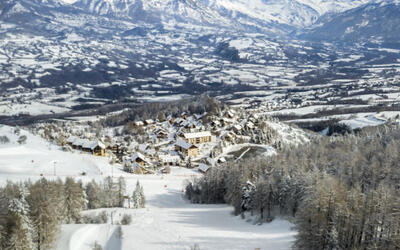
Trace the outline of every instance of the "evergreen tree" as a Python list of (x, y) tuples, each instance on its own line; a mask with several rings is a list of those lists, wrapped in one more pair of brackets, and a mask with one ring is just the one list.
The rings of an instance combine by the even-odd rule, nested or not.
[(114, 183), (113, 179), (109, 176), (105, 178), (104, 185), (104, 196), (105, 206), (108, 207), (118, 207), (119, 203), (119, 199), (117, 183)]
[(18, 197), (10, 200), (8, 208), (11, 218), (14, 223), (12, 226), (11, 233), (8, 240), (7, 249), (11, 250), (33, 250), (34, 246), (32, 236), (33, 229), (32, 228), (32, 224), (29, 215), (29, 206), (25, 198), (29, 194), (25, 187), (21, 185), (19, 188), (19, 192)]
[(78, 222), (81, 216), (81, 214), (80, 214), (83, 209), (85, 205), (84, 195), (83, 194), (83, 190), (80, 184), (75, 182), (73, 178), (67, 177), (65, 183), (65, 221), (68, 223), (74, 223)]
[(87, 205), (88, 209), (95, 209), (100, 208), (103, 204), (104, 206), (104, 201), (101, 199), (105, 196), (102, 193), (102, 191), (100, 185), (93, 180), (87, 184), (85, 190), (86, 191)]
[(2, 225), (0, 223), (0, 249), (5, 249), (7, 245), (6, 244), (8, 240), (7, 235), (6, 228)]
[(124, 197), (126, 192), (126, 183), (124, 177), (120, 176), (118, 180), (118, 206), (123, 208), (125, 199)]
[(28, 198), (30, 206), (30, 213), (33, 220), (33, 226), (35, 230), (35, 234), (33, 236), (35, 242), (38, 250), (43, 249), (50, 249), (53, 245), (55, 237), (58, 232), (61, 221), (61, 217), (58, 213), (58, 201), (56, 192), (55, 194), (54, 185), (43, 178), (31, 186), (31, 192)]
[(134, 208), (144, 208), (145, 206), (145, 199), (143, 187), (140, 184), (138, 180), (136, 186), (136, 187), (134, 191), (132, 196)]

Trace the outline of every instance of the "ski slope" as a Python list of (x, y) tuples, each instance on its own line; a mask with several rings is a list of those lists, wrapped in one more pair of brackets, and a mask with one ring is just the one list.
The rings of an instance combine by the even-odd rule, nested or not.
[[(286, 220), (276, 219), (272, 223), (260, 225), (254, 225), (249, 221), (232, 215), (233, 209), (227, 205), (208, 205), (192, 204), (183, 198), (183, 189), (186, 180), (200, 175), (199, 171), (183, 168), (173, 167), (171, 173), (167, 175), (156, 174), (152, 175), (134, 175), (125, 173), (117, 166), (112, 167), (108, 162), (107, 158), (94, 156), (76, 151), (72, 152), (63, 152), (55, 145), (50, 144), (41, 138), (21, 129), (20, 135), (27, 135), (27, 143), (22, 145), (17, 144), (18, 136), (14, 134), (14, 128), (6, 126), (0, 126), (0, 136), (6, 135), (11, 141), (6, 144), (0, 144), (0, 185), (4, 185), (7, 180), (20, 181), (30, 179), (34, 181), (43, 176), (50, 179), (71, 176), (81, 180), (85, 183), (93, 179), (100, 181), (106, 176), (125, 177), (127, 185), (127, 194), (131, 195), (138, 179), (143, 186), (147, 202), (145, 209), (114, 208), (84, 211), (85, 214), (98, 213), (105, 209), (109, 215), (113, 215), (114, 223), (83, 225), (62, 225), (54, 250), (92, 250), (95, 240), (106, 250), (189, 249), (197, 243), (201, 249), (253, 249), (258, 248), (276, 250), (290, 249), (296, 232), (291, 229), (293, 225)], [(119, 236), (118, 228), (115, 224), (120, 221), (124, 214), (132, 214), (132, 223), (122, 227), (122, 237)], [(81, 175), (82, 170), (86, 172), (86, 176)], [(57, 170), (54, 176), (54, 164)]]
[[(107, 158), (97, 157), (76, 151), (75, 153), (67, 152), (63, 152), (58, 146), (51, 144), (40, 137), (32, 134), (25, 130), (21, 129), (20, 135), (14, 134), (14, 128), (0, 125), (0, 136), (7, 136), (11, 142), (4, 144), (0, 144), (0, 184), (4, 184), (8, 180), (17, 181), (23, 179), (37, 180), (42, 176), (48, 178), (54, 178), (70, 176), (75, 177), (80, 177), (83, 171), (87, 174), (86, 178), (93, 177), (99, 177), (109, 175), (112, 171)], [(27, 136), (26, 144), (21, 145), (17, 143), (18, 137), (23, 135)]]
[(132, 194), (137, 179), (143, 185), (147, 201), (146, 209), (137, 209), (121, 208), (92, 210), (84, 213), (98, 213), (104, 210), (109, 214), (113, 213), (114, 224), (118, 222), (124, 214), (132, 214), (132, 223), (122, 227), (123, 236), (120, 240), (115, 235), (115, 226), (103, 224), (95, 225), (64, 225), (62, 229), (62, 237), (55, 250), (64, 250), (91, 249), (95, 241), (102, 245), (105, 250), (158, 249), (189, 249), (197, 243), (201, 249), (252, 249), (259, 248), (263, 249), (280, 250), (289, 249), (296, 233), (291, 230), (292, 224), (284, 220), (276, 219), (271, 224), (255, 225), (232, 214), (233, 209), (226, 205), (209, 205), (191, 204), (183, 198), (183, 184), (187, 178), (198, 175), (197, 171), (179, 168), (172, 168), (172, 173), (168, 175), (134, 175), (126, 176), (128, 187), (128, 192)]

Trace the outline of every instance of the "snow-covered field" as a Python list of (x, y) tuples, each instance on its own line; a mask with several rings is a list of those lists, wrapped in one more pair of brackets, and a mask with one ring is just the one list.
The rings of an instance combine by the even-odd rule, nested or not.
[[(14, 134), (14, 128), (6, 126), (0, 126), (0, 136), (6, 135), (10, 139), (9, 143), (0, 146), (0, 184), (3, 185), (8, 180), (14, 181), (40, 178), (41, 174), (47, 178), (54, 178), (72, 176), (85, 182), (92, 179), (101, 180), (106, 176), (112, 175), (116, 177), (122, 176), (126, 177), (128, 194), (132, 193), (137, 180), (143, 185), (147, 201), (146, 209), (130, 209), (126, 208), (106, 209), (109, 214), (113, 213), (114, 222), (120, 221), (122, 214), (132, 214), (132, 224), (122, 227), (123, 236), (121, 240), (117, 235), (116, 226), (111, 224), (71, 225), (63, 225), (55, 249), (60, 250), (91, 250), (95, 240), (106, 249), (112, 250), (127, 249), (189, 249), (197, 243), (201, 249), (253, 249), (257, 248), (274, 250), (279, 249), (289, 249), (296, 233), (291, 229), (293, 225), (285, 220), (277, 219), (270, 224), (255, 225), (231, 214), (232, 208), (226, 205), (207, 205), (191, 204), (183, 198), (183, 189), (185, 180), (201, 175), (196, 171), (183, 168), (173, 168), (170, 175), (133, 175), (122, 172), (118, 166), (111, 167), (106, 158), (92, 156), (87, 154), (64, 152), (54, 145), (50, 144), (41, 138), (23, 130), (19, 134), (27, 136), (27, 144), (19, 145), (16, 141), (18, 136)], [(84, 213), (97, 213), (101, 210), (91, 210)], [(86, 171), (86, 176), (80, 176), (81, 171)]]

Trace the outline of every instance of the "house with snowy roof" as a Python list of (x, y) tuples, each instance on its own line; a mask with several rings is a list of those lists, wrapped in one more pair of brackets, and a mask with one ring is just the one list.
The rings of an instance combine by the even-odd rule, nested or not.
[(93, 155), (100, 156), (105, 156), (105, 151), (106, 147), (105, 144), (98, 140), (93, 141), (87, 140), (86, 139), (82, 145), (82, 150), (87, 152), (91, 152)]
[(136, 162), (136, 163), (141, 165), (142, 166), (147, 165), (145, 164), (150, 164), (150, 162), (142, 153), (138, 152), (137, 152), (131, 156), (130, 159), (131, 162)]
[(154, 120), (150, 119), (146, 119), (148, 120), (145, 120), (145, 124), (147, 125), (151, 125), (154, 124)]
[(181, 157), (175, 152), (176, 153), (175, 155), (167, 154), (160, 154), (158, 157), (160, 161), (161, 164), (166, 165), (178, 165), (180, 163), (181, 159)]
[(211, 142), (211, 132), (209, 131), (203, 131), (203, 132), (185, 133), (183, 135), (184, 140), (189, 143), (194, 144), (198, 144), (202, 143)]
[(134, 124), (137, 128), (138, 127), (144, 126), (144, 122), (142, 121), (135, 121)]
[(194, 157), (198, 156), (199, 152), (199, 151), (198, 147), (181, 139), (178, 139), (175, 145), (177, 151), (181, 152), (184, 156)]
[(198, 167), (198, 171), (203, 172), (201, 173), (206, 173), (211, 167), (207, 165), (206, 164), (200, 163)]

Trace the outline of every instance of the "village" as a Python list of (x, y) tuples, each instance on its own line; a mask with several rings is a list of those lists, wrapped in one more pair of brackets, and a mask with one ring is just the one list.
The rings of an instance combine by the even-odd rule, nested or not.
[[(285, 125), (276, 122), (266, 115), (259, 115), (255, 113), (250, 113), (240, 109), (228, 108), (217, 114), (191, 114), (184, 112), (177, 116), (166, 115), (159, 119), (149, 119), (134, 121), (122, 127), (97, 129), (81, 121), (63, 123), (64, 129), (57, 128), (57, 126), (46, 124), (41, 124), (36, 127), (35, 131), (50, 140), (54, 140), (67, 151), (74, 151), (80, 153), (92, 154), (99, 157), (108, 157), (111, 164), (120, 164), (125, 172), (139, 174), (169, 173), (172, 166), (191, 168), (197, 168), (200, 172), (205, 173), (211, 168), (225, 163), (230, 159), (234, 158), (243, 157), (251, 147), (260, 147), (266, 151), (272, 151), (280, 147), (285, 136), (302, 136), (299, 132), (290, 127), (283, 129), (273, 127)], [(277, 130), (285, 133), (278, 133)]]

